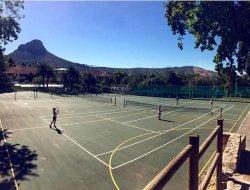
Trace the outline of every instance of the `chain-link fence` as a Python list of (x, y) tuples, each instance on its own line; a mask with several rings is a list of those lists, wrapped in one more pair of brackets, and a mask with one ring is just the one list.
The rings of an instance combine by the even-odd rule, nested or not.
[[(155, 85), (151, 86), (145, 85), (135, 85), (131, 87), (130, 87), (127, 92), (128, 94), (144, 96), (163, 97), (167, 97), (174, 98), (177, 96), (180, 98), (200, 98), (204, 99), (212, 97), (217, 98), (226, 97), (226, 95), (225, 91), (223, 87), (215, 86), (192, 86), (194, 85), (186, 86), (174, 86)], [(250, 87), (238, 87), (236, 88), (235, 88), (231, 95), (233, 97), (246, 98), (250, 98)]]

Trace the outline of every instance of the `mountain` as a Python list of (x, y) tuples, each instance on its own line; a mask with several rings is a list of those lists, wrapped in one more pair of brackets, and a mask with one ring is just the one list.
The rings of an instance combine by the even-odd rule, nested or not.
[(198, 74), (205, 77), (216, 77), (217, 75), (217, 73), (213, 71), (208, 70), (201, 68), (193, 66), (182, 66), (180, 67), (174, 67), (156, 68), (122, 68), (116, 69), (112, 68), (100, 67), (95, 67), (98, 68), (100, 70), (102, 70), (108, 72), (113, 72), (116, 70), (122, 71), (127, 73), (130, 74), (146, 74), (157, 73), (164, 74), (168, 72), (173, 71), (176, 73), (181, 74)]
[(25, 44), (20, 45), (14, 52), (9, 54), (8, 56), (14, 60), (15, 60), (16, 64), (21, 64), (23, 63), (27, 65), (34, 65), (42, 63), (45, 63), (49, 65), (54, 68), (64, 67), (68, 68), (69, 66), (73, 66), (82, 69), (86, 67), (88, 67), (87, 66), (83, 64), (79, 64), (69, 61), (66, 60), (56, 56), (48, 51), (46, 49), (43, 44), (40, 40), (35, 39)]
[(23, 63), (27, 65), (35, 65), (41, 63), (45, 63), (49, 65), (54, 68), (58, 68), (62, 67), (67, 68), (70, 66), (73, 66), (81, 70), (109, 72), (111, 73), (117, 70), (123, 71), (129, 74), (137, 74), (142, 73), (140, 74), (160, 73), (164, 73), (172, 71), (183, 74), (199, 74), (203, 76), (213, 77), (217, 76), (216, 72), (203, 69), (198, 67), (190, 66), (177, 67), (155, 68), (119, 68), (97, 67), (93, 67), (83, 64), (76, 63), (60, 58), (46, 50), (46, 49), (41, 41), (36, 39), (29, 42), (25, 44), (20, 45), (14, 52), (7, 55), (14, 60), (19, 65)]

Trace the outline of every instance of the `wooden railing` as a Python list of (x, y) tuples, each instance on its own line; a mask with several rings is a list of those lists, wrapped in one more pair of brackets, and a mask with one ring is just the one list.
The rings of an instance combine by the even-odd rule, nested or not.
[[(218, 119), (217, 122), (217, 126), (214, 130), (199, 148), (199, 135), (191, 135), (189, 138), (189, 144), (157, 175), (143, 190), (160, 190), (164, 188), (175, 173), (189, 157), (188, 180), (188, 185), (187, 190), (205, 190), (207, 187), (216, 168), (216, 190), (222, 190), (222, 162), (223, 130), (223, 119)], [(216, 137), (217, 139), (217, 148), (215, 156), (210, 166), (204, 179), (200, 185), (198, 183), (199, 161), (211, 144)]]

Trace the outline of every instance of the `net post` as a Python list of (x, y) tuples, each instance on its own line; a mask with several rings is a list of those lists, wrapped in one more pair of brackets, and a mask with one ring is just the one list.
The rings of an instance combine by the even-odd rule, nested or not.
[(189, 162), (189, 168), (188, 173), (189, 171), (188, 180), (188, 190), (198, 190), (198, 181), (199, 163), (199, 136), (198, 134), (194, 134), (189, 136), (189, 144), (193, 145), (192, 146), (193, 152), (190, 157)]
[(91, 102), (92, 100), (92, 92), (91, 94)]
[(218, 119), (217, 121), (217, 125), (220, 127), (218, 131), (217, 138), (217, 153), (219, 153), (219, 157), (217, 166), (216, 171), (216, 189), (218, 190), (222, 190), (222, 162), (223, 146), (223, 119)]
[(14, 98), (16, 102), (16, 97), (17, 91), (15, 89), (14, 94)]
[(126, 103), (125, 105), (126, 100), (124, 98), (124, 109), (125, 107)]
[(114, 100), (115, 102), (115, 107), (116, 105), (116, 96)]

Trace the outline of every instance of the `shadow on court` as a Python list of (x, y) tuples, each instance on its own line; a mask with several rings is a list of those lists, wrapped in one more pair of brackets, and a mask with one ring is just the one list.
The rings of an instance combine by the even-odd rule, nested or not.
[(168, 122), (175, 122), (170, 120), (161, 119), (161, 121)]
[[(30, 150), (28, 146), (17, 144), (4, 143), (4, 136), (6, 140), (7, 139), (8, 139), (12, 133), (5, 129), (3, 132), (1, 129), (0, 134), (0, 177), (1, 175), (0, 182), (0, 189), (8, 190), (12, 190), (16, 189), (14, 181), (12, 177), (12, 169), (13, 168), (15, 176), (15, 178), (18, 182), (22, 180), (30, 180), (26, 177), (31, 176), (38, 176), (33, 170), (37, 168), (37, 165), (33, 162), (36, 161), (38, 156), (35, 150)], [(8, 154), (9, 153), (12, 165), (11, 169)], [(8, 152), (7, 154), (6, 150), (6, 146), (7, 146)], [(18, 186), (20, 186), (20, 183), (18, 183)]]
[(52, 128), (50, 129), (54, 130), (59, 134), (63, 134), (63, 131), (58, 128)]

